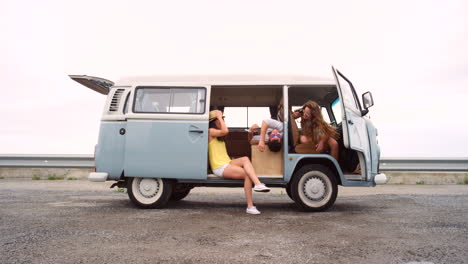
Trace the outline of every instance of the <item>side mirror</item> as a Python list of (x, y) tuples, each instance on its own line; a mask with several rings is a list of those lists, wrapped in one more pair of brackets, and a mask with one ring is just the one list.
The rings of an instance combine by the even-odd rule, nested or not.
[(371, 92), (367, 92), (362, 95), (362, 100), (364, 109), (366, 109), (366, 110), (372, 106), (374, 105), (373, 98)]

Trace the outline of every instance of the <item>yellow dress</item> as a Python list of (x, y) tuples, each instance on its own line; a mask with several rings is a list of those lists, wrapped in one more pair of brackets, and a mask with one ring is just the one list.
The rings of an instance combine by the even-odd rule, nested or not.
[(226, 164), (231, 162), (231, 160), (228, 154), (227, 153), (226, 146), (224, 141), (221, 141), (216, 138), (215, 138), (210, 142), (209, 143), (208, 148), (209, 154), (209, 158), (211, 169), (214, 170)]

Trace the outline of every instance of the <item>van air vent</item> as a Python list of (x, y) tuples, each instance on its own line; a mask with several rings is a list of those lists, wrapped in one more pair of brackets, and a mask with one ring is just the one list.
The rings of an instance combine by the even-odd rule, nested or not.
[(120, 103), (122, 95), (125, 90), (126, 89), (117, 89), (114, 94), (110, 104), (109, 111), (110, 112), (114, 112), (118, 111), (118, 110)]

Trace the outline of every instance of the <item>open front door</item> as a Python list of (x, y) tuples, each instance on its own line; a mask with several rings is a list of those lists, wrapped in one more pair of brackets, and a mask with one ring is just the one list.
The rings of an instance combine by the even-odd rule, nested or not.
[(108, 94), (110, 89), (114, 84), (114, 82), (101, 78), (97, 77), (82, 75), (69, 75), (70, 78), (83, 85), (99, 93), (106, 95)]
[(343, 139), (345, 147), (357, 151), (359, 156), (362, 174), (368, 181), (370, 178), (370, 172), (371, 164), (369, 140), (366, 121), (363, 117), (363, 112), (352, 83), (342, 74), (332, 66), (333, 73), (335, 78), (338, 91), (341, 101), (343, 112), (343, 120), (342, 124), (343, 128)]

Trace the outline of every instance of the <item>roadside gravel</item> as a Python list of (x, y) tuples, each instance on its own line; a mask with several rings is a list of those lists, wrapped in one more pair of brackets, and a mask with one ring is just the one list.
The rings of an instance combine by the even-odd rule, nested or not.
[(219, 263), (410, 263), (415, 262), (450, 263), (468, 263), (468, 185), (390, 185), (371, 188), (340, 188), (338, 199), (331, 209), (322, 213), (306, 213), (298, 211), (283, 189), (275, 188), (270, 194), (254, 194), (254, 201), (263, 214), (255, 216), (245, 214), (245, 203), (242, 188), (196, 188), (182, 201), (169, 204), (168, 208), (157, 210), (143, 210), (135, 208), (130, 202), (126, 194), (109, 189), (110, 183), (92, 183), (85, 181), (50, 181), (8, 180), (2, 179), (0, 185), (0, 263), (157, 263), (161, 262), (194, 263), (204, 262)]

